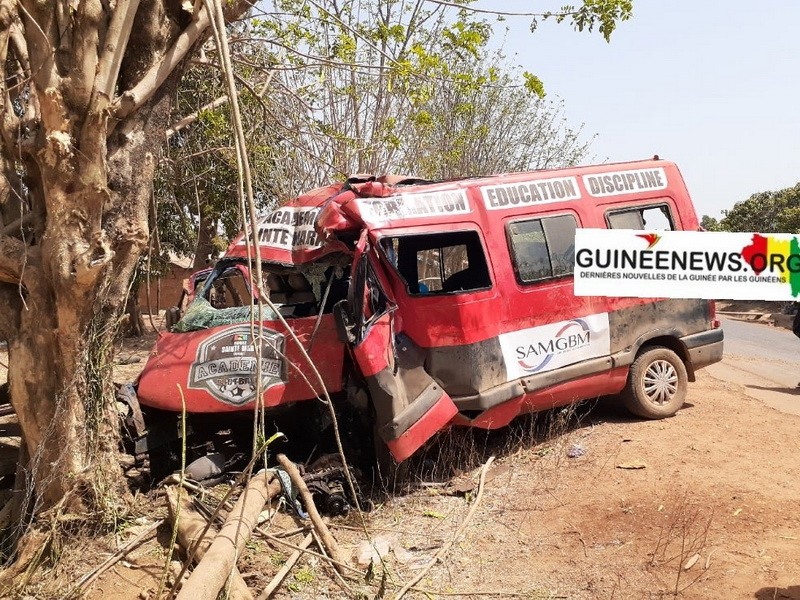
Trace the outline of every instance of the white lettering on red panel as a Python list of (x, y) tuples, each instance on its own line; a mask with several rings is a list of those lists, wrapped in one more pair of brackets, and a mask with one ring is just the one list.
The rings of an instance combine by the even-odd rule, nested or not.
[(575, 177), (562, 177), (558, 178), (541, 179), (483, 187), (481, 191), (485, 205), (488, 210), (496, 210), (513, 208), (521, 206), (581, 199), (581, 193)]
[(659, 168), (633, 170), (604, 173), (583, 176), (584, 185), (591, 196), (596, 197), (602, 197), (665, 189), (669, 186), (664, 168)]
[(360, 198), (356, 201), (363, 219), (368, 222), (382, 222), (434, 216), (446, 216), (471, 213), (471, 208), (465, 190), (456, 190), (432, 192), (428, 193), (411, 193), (382, 198)]

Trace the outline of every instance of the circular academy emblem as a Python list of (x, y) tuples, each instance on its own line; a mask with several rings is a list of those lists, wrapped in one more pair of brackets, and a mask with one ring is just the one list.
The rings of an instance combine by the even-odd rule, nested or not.
[[(235, 406), (243, 406), (255, 398), (258, 373), (258, 364), (256, 354), (256, 344), (249, 323), (231, 327), (212, 336), (198, 345), (196, 361), (190, 367), (188, 388), (204, 390), (221, 402)], [(256, 337), (261, 347), (261, 370), (262, 392), (286, 382), (286, 371), (283, 359), (285, 340), (282, 334), (263, 327), (256, 327)]]

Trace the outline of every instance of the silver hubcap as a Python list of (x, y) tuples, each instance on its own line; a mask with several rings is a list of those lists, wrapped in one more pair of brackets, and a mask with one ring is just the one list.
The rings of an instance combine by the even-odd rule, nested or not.
[(643, 385), (645, 394), (650, 402), (659, 405), (663, 405), (669, 402), (677, 392), (678, 378), (677, 372), (672, 364), (665, 360), (656, 360), (649, 365), (644, 375)]

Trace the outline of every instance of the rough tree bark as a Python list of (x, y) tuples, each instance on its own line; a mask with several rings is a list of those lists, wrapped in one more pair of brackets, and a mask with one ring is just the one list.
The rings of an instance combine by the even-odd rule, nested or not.
[[(126, 494), (116, 456), (119, 439), (111, 385), (112, 343), (134, 269), (148, 239), (148, 212), (158, 151), (167, 127), (169, 94), (182, 73), (186, 56), (207, 34), (209, 19), (201, 1), (191, 5), (175, 0), (77, 0), (0, 0), (0, 63), (5, 71), (0, 87), (2, 145), (0, 149), (0, 221), (4, 226), (27, 214), (33, 215), (17, 230), (0, 232), (0, 338), (9, 341), (9, 390), (29, 454), (30, 511), (36, 513), (58, 506), (71, 512), (96, 514), (119, 506)], [(227, 17), (242, 14), (246, 2), (226, 3)]]
[(200, 220), (198, 232), (198, 238), (195, 255), (192, 266), (193, 272), (208, 267), (211, 261), (210, 259), (215, 253), (213, 239), (216, 234), (216, 221), (214, 217), (208, 209), (200, 210)]

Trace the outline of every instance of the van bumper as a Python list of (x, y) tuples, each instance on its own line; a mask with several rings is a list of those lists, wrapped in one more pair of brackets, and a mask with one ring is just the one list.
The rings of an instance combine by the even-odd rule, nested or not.
[(692, 371), (699, 369), (722, 360), (723, 354), (723, 346), (724, 334), (722, 328), (708, 330), (680, 338), (687, 350), (688, 358)]

